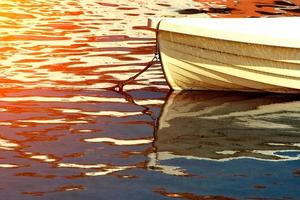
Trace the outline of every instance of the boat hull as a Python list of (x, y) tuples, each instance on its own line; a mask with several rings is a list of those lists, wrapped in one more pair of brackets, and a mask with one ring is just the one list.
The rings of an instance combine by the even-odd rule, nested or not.
[(292, 93), (300, 93), (300, 49), (295, 47), (284, 47), (226, 40), (212, 38), (179, 33), (162, 30), (158, 31), (158, 38), (160, 55), (164, 72), (167, 80), (171, 88), (175, 90), (203, 90), (242, 91), (265, 92)]

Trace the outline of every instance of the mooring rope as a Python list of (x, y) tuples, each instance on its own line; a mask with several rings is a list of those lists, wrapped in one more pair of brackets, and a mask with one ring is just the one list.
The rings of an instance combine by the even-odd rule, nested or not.
[(160, 57), (159, 52), (159, 48), (158, 35), (159, 29), (162, 19), (158, 22), (155, 32), (156, 32), (156, 40), (155, 51), (153, 59), (149, 62), (148, 63), (143, 69), (133, 76), (125, 80), (118, 81), (118, 83), (116, 85), (109, 88), (110, 89), (114, 90), (118, 92), (123, 92), (123, 90), (124, 86), (135, 80), (138, 77), (146, 71), (152, 66), (156, 63), (161, 60)]

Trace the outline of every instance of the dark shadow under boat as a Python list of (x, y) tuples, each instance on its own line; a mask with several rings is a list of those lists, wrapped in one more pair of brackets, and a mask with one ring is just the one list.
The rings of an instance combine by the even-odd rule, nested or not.
[(154, 144), (156, 151), (156, 155), (151, 156), (157, 160), (163, 160), (180, 157), (221, 161), (243, 158), (249, 158), (272, 161), (294, 160), (300, 158), (300, 125), (299, 121), (300, 113), (300, 96), (289, 95), (246, 93), (214, 92), (186, 92), (179, 93), (175, 92), (170, 94), (166, 102), (159, 120), (159, 126), (155, 136), (155, 140)]

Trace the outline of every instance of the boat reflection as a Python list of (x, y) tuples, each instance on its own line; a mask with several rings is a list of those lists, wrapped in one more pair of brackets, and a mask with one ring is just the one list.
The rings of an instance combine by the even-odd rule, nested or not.
[(162, 161), (178, 158), (217, 161), (227, 161), (235, 159), (247, 158), (266, 161), (281, 161), (296, 160), (300, 159), (300, 139), (299, 135), (300, 97), (291, 95), (264, 94), (250, 93), (210, 92), (201, 92), (174, 92), (169, 95), (162, 112), (159, 121), (158, 129), (155, 134), (155, 153), (149, 155), (150, 159), (148, 167), (152, 169), (175, 175), (185, 175), (184, 172), (175, 166), (168, 166), (160, 165)]

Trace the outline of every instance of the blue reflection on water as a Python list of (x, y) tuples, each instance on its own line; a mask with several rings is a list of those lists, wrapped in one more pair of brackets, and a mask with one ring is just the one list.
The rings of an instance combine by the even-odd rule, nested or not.
[[(299, 150), (300, 138), (299, 134), (300, 126), (299, 97), (284, 95), (204, 92), (170, 95), (166, 98), (168, 90), (160, 65), (155, 65), (125, 89), (137, 103), (128, 102), (124, 96), (113, 91), (101, 90), (115, 84), (117, 80), (123, 80), (143, 68), (153, 55), (155, 35), (144, 27), (149, 16), (178, 16), (177, 10), (191, 7), (192, 3), (198, 9), (201, 4), (191, 1), (132, 1), (116, 0), (111, 3), (94, 0), (87, 1), (69, 0), (52, 1), (46, 0), (19, 1), (15, 0), (1, 0), (0, 9), (1, 40), (0, 131), (0, 199), (16, 200), (49, 199), (80, 200), (85, 199), (142, 200), (165, 199), (249, 199), (253, 198), (286, 199), (299, 199), (300, 171)], [(288, 16), (298, 9), (296, 5), (278, 1), (276, 8), (286, 10)], [(172, 104), (174, 109), (170, 116), (166, 114), (172, 110)], [(274, 4), (266, 4), (267, 9)], [(283, 3), (287, 5), (277, 6)], [(163, 128), (163, 122), (167, 122)]]
[(292, 157), (299, 157), (300, 159), (300, 151), (286, 151), (284, 152), (277, 152), (274, 154), (279, 155), (280, 155)]
[(299, 161), (274, 162), (266, 161), (262, 161), (251, 159), (241, 159), (222, 162), (200, 160), (174, 159), (173, 160), (163, 161), (161, 164), (181, 167), (194, 176), (181, 178), (180, 181), (173, 176), (173, 180), (164, 179), (159, 183), (164, 183), (166, 190), (176, 192), (186, 192), (204, 195), (210, 195), (212, 194), (245, 199), (252, 198), (263, 198), (278, 199), (291, 198), (295, 199), (299, 198), (300, 193), (298, 189), (300, 182), (300, 176), (295, 175), (294, 172), (299, 169)]

